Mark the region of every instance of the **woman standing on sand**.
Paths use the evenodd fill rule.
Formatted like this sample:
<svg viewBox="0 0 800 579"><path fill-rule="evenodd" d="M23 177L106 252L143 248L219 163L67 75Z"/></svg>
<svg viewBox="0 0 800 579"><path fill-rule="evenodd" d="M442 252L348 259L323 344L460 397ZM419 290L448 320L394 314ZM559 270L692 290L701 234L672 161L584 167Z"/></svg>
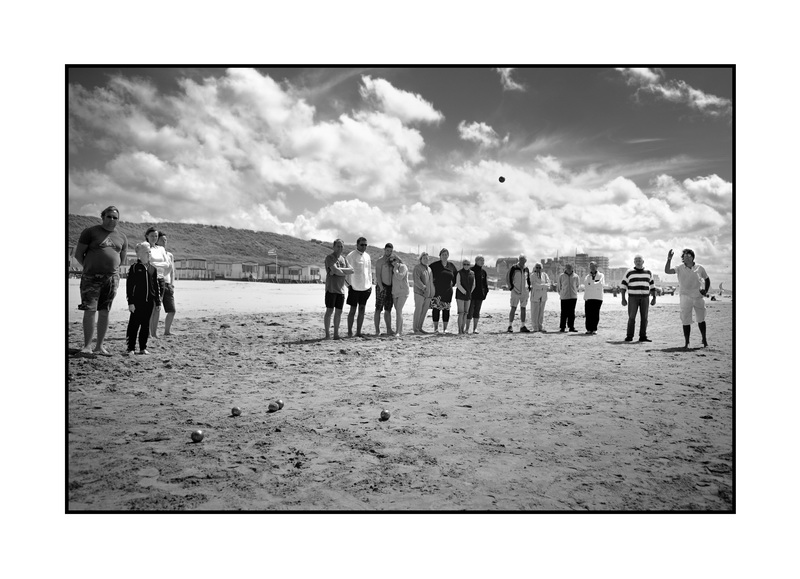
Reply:
<svg viewBox="0 0 800 579"><path fill-rule="evenodd" d="M422 329L431 301L434 296L434 288L431 269L428 266L428 256L427 252L423 252L419 258L419 262L415 267L413 273L413 280L415 307L413 326L414 333L427 334L427 332Z"/></svg>
<svg viewBox="0 0 800 579"><path fill-rule="evenodd" d="M390 255L389 262L393 268L392 293L392 299L396 314L396 338L402 336L403 330L403 307L407 300L410 292L410 288L408 282L408 268L397 254Z"/></svg>
<svg viewBox="0 0 800 579"><path fill-rule="evenodd" d="M175 267L173 254L167 251L168 265L164 275L164 280L165 284L162 299L163 309L166 314L164 326L164 335L171 335L171 325L176 312L175 306L174 295ZM166 252L167 237L164 232L159 232L156 246L163 247Z"/></svg>
<svg viewBox="0 0 800 579"><path fill-rule="evenodd" d="M434 331L438 334L438 327L440 311L443 323L443 333L447 333L447 328L450 315L450 305L453 295L453 287L455 286L457 271L454 265L449 262L449 251L444 248L440 251L440 260L431 265L430 268L433 274L433 280L435 292L435 297L431 300L432 314L434 326Z"/></svg>
<svg viewBox="0 0 800 579"><path fill-rule="evenodd" d="M470 269L470 261L465 258L462 262L462 269L458 271L456 279L456 294L458 317L458 334L466 334L468 328L467 315L469 311L472 293L475 287L475 272Z"/></svg>
<svg viewBox="0 0 800 579"><path fill-rule="evenodd" d="M159 293L159 299L156 301L160 304L163 298L165 289L165 279L164 277L169 266L169 259L165 247L157 245L159 233L157 229L151 226L146 230L145 239L151 245L151 250L150 263L156 268ZM157 328L161 310L161 305L154 306L150 321L150 337L157 340Z"/></svg>

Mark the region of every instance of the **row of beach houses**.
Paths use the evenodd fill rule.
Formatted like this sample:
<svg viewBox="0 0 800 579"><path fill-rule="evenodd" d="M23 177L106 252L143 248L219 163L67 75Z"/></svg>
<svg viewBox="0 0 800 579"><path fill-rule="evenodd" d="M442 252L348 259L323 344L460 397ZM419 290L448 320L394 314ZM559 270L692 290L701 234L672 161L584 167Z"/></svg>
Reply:
<svg viewBox="0 0 800 579"><path fill-rule="evenodd" d="M325 269L323 265L317 265L261 263L253 261L232 262L228 261L210 261L203 258L175 259L176 279L208 280L225 279L229 280L266 281L282 283L322 283L325 279ZM68 274L72 277L80 277L83 268L74 257L74 246L69 246L68 253ZM120 276L125 277L130 267L137 259L135 252L127 251L125 262L120 265Z"/></svg>

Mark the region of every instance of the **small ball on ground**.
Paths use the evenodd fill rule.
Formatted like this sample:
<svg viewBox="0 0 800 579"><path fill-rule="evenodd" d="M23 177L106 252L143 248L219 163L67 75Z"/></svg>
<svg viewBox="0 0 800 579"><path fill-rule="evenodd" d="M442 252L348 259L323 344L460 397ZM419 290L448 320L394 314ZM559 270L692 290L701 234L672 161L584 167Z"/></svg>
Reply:
<svg viewBox="0 0 800 579"><path fill-rule="evenodd" d="M204 434L202 430L196 430L191 433L191 440L194 442L199 442L203 440L204 436Z"/></svg>
<svg viewBox="0 0 800 579"><path fill-rule="evenodd" d="M382 410L380 416L381 421L385 421L389 419L390 417L390 413L386 410Z"/></svg>
<svg viewBox="0 0 800 579"><path fill-rule="evenodd" d="M278 409L280 410L284 408L284 403L281 399L277 400Z"/></svg>
<svg viewBox="0 0 800 579"><path fill-rule="evenodd" d="M270 402L268 406L268 410L270 413L275 412L279 410L279 408L278 404L274 402Z"/></svg>
<svg viewBox="0 0 800 579"><path fill-rule="evenodd" d="M241 410L239 407L236 407L232 408L231 412L233 416L240 416L241 414Z"/></svg>

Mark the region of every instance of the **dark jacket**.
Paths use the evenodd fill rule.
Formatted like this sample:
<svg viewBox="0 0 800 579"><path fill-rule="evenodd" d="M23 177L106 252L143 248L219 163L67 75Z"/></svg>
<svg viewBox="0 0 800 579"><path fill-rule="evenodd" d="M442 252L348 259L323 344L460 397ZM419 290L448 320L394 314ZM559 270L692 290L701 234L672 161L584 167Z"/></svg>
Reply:
<svg viewBox="0 0 800 579"><path fill-rule="evenodd" d="M154 266L149 264L146 266L139 260L130 267L126 282L126 292L128 304L140 305L144 305L148 303L153 303L157 306L161 306L157 276L157 272Z"/></svg>
<svg viewBox="0 0 800 579"><path fill-rule="evenodd" d="M489 290L488 283L488 276L486 271L481 267L476 265L471 268L476 277L476 282L475 287L472 293L472 300L485 300Z"/></svg>

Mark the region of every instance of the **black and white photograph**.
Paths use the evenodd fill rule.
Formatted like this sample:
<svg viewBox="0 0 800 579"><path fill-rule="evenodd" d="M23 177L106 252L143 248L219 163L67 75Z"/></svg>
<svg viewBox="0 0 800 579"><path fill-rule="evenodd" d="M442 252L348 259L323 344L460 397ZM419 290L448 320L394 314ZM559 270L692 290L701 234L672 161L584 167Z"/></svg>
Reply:
<svg viewBox="0 0 800 579"><path fill-rule="evenodd" d="M150 68L70 66L67 71L68 173L68 511L199 511L734 512L733 478L733 166L734 66L670 67L305 67Z"/></svg>

